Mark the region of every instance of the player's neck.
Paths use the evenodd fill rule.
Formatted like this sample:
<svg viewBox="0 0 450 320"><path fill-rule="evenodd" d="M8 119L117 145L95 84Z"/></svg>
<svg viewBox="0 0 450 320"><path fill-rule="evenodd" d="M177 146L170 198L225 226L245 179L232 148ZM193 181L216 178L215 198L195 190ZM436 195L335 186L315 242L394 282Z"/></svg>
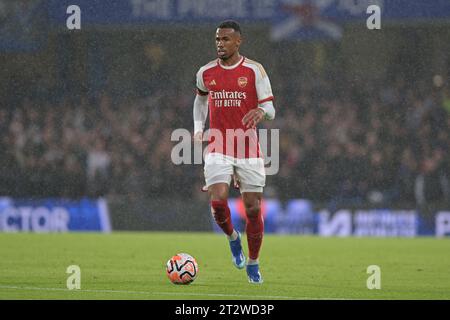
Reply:
<svg viewBox="0 0 450 320"><path fill-rule="evenodd" d="M236 64L241 60L242 57L237 51L236 54L235 54L227 59L228 60L223 60L219 59L219 63L224 66L232 66Z"/></svg>

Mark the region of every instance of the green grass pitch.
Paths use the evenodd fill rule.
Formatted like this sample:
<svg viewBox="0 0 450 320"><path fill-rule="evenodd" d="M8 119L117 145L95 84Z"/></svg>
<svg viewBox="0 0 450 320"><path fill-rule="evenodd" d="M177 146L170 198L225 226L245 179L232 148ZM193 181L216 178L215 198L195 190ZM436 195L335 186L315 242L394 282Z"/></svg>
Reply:
<svg viewBox="0 0 450 320"><path fill-rule="evenodd" d="M224 236L210 233L129 233L115 232L111 234L71 233L67 234L14 234L0 233L0 299L219 299L224 300L249 299L450 299L450 239L420 238L326 238L318 237L265 235L260 260L264 283L260 285L249 284L244 270L236 270L232 264L227 241ZM165 274L165 264L173 254L184 252L194 255L199 265L198 277L191 285L183 286L171 284ZM69 275L65 271L69 265L78 265L81 269L81 290L68 290L65 284ZM366 286L368 265L378 265L381 269L381 289L369 290ZM244 248L247 253L246 237L244 237Z"/></svg>

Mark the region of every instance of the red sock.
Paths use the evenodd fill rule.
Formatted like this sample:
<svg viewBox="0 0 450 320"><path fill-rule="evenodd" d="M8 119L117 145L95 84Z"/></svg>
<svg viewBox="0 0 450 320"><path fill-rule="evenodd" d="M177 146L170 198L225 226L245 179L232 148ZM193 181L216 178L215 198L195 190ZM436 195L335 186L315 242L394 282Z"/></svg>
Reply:
<svg viewBox="0 0 450 320"><path fill-rule="evenodd" d="M255 261L258 257L262 243L264 230L264 221L260 210L257 216L247 217L246 231L249 251L249 258Z"/></svg>
<svg viewBox="0 0 450 320"><path fill-rule="evenodd" d="M230 236L233 232L234 228L231 219L231 215L230 210L228 206L227 200L212 200L211 205L213 209L213 215L216 222L219 227L223 230L226 235Z"/></svg>

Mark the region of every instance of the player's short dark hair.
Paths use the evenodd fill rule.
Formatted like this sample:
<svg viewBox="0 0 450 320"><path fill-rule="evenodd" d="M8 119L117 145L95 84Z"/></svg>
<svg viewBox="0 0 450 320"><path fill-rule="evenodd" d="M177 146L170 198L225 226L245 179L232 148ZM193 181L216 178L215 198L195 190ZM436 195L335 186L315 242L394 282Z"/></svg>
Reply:
<svg viewBox="0 0 450 320"><path fill-rule="evenodd" d="M219 24L217 28L223 29L226 28L230 28L235 30L235 32L239 32L241 35L242 33L239 23L233 20L225 20Z"/></svg>

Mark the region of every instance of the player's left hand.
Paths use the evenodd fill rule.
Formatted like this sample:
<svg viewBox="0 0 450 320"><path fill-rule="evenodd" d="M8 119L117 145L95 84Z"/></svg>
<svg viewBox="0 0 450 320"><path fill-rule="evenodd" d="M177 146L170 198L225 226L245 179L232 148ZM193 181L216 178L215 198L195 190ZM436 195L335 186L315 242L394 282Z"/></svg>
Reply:
<svg viewBox="0 0 450 320"><path fill-rule="evenodd" d="M251 110L243 117L242 121L243 125L247 128L251 128L252 129L256 128L256 125L264 119L264 112L261 108L256 108Z"/></svg>

